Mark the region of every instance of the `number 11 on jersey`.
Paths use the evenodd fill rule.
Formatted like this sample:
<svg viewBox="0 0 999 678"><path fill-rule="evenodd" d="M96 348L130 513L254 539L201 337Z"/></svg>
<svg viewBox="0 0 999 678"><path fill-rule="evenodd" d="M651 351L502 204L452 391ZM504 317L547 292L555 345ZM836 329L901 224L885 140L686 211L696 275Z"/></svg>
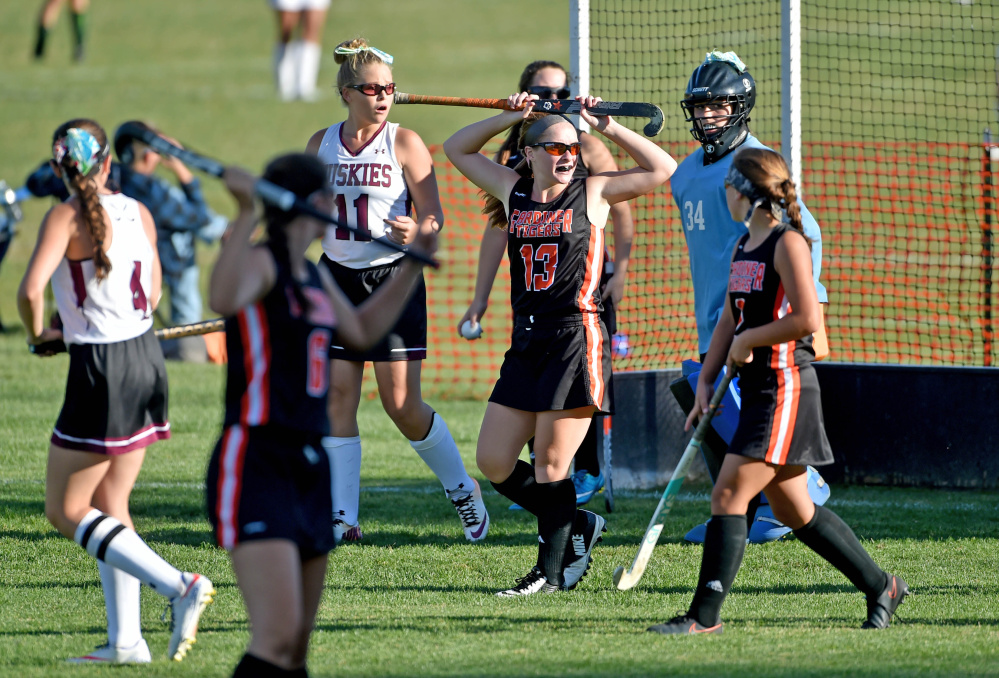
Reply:
<svg viewBox="0 0 999 678"><path fill-rule="evenodd" d="M366 242L371 240L370 232L368 224L368 195L361 193L354 201L354 206L356 217L353 222L361 233L354 233L340 226L335 227L335 239L340 240L353 240L359 242ZM343 194L337 194L335 200L339 219L350 222L346 209L346 202Z"/></svg>

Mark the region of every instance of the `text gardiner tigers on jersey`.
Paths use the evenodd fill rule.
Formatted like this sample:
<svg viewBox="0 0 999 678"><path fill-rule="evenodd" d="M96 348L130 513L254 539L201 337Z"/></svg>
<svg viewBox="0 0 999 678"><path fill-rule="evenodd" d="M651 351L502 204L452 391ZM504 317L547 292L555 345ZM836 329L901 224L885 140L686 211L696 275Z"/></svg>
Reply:
<svg viewBox="0 0 999 678"><path fill-rule="evenodd" d="M747 293L753 290L763 290L763 281L766 268L766 264L762 262L746 260L740 261L732 261L729 286L729 292L738 292Z"/></svg>
<svg viewBox="0 0 999 678"><path fill-rule="evenodd" d="M572 233L573 209L548 211L514 209L509 220L509 232L520 238L533 238L556 237L563 233Z"/></svg>

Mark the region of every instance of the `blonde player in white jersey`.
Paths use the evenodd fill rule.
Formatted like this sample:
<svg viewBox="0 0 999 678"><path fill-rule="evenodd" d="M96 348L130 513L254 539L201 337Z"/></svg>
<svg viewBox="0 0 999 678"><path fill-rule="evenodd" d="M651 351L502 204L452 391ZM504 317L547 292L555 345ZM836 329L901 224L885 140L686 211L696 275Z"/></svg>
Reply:
<svg viewBox="0 0 999 678"><path fill-rule="evenodd" d="M160 296L161 278L153 220L146 207L105 187L111 164L106 132L92 120L78 119L62 124L53 135L53 166L69 187L73 197L51 209L40 227L37 243L18 293L18 307L31 346L42 355L44 343L61 339L68 345L70 364L64 403L51 438L47 466L45 508L47 519L65 536L74 540L96 559L105 596L109 641L90 653L70 660L79 663L146 663L152 660L140 626L139 587L142 582L170 600L174 624L167 657L181 661L193 643L199 617L214 593L211 582L201 575L181 572L158 556L134 531L128 507L130 493L143 462L146 447L171 435L167 415L167 379L162 352L152 330L152 314ZM50 278L63 325L62 331L44 327L44 289Z"/></svg>
<svg viewBox="0 0 999 678"><path fill-rule="evenodd" d="M419 135L387 120L395 87L390 66L394 58L360 38L340 43L335 50L338 91L348 110L347 120L314 133L306 148L328 166L330 184L335 194L336 216L361 232L330 226L324 239L322 260L353 304L358 305L398 271L401 254L376 242L384 238L403 245L411 244L424 223L438 231L444 222L431 155ZM480 541L487 536L489 520L478 483L468 475L455 443L443 419L421 398L421 361L426 355L426 290L422 280L399 321L383 342L361 354L333 344L330 351L331 375L330 419L333 435L323 441L330 456L333 479L334 532L338 540L356 541L361 538L358 520L361 449L357 418L365 360L373 362L381 401L387 414L440 481L457 511L468 541Z"/></svg>

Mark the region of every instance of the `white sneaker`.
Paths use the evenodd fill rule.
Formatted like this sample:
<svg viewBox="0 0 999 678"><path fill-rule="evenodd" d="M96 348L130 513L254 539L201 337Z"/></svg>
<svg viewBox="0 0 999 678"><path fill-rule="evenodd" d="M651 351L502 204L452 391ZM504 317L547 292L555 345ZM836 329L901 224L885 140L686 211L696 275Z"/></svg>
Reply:
<svg viewBox="0 0 999 678"><path fill-rule="evenodd" d="M80 664L95 663L123 664L136 663L151 663L151 656L147 643L143 638L130 647L123 648L106 644L99 646L93 651L86 655L69 659L68 663Z"/></svg>
<svg viewBox="0 0 999 678"><path fill-rule="evenodd" d="M455 490L445 492L457 511L462 522L466 539L471 542L483 541L487 536L489 524L489 516L482 498L481 490L477 481L473 479L473 486L471 490L466 490L463 483Z"/></svg>
<svg viewBox="0 0 999 678"><path fill-rule="evenodd" d="M496 593L498 597L515 597L532 595L538 593L553 593L564 589L553 584L549 584L545 576L536 565L528 574L523 577L516 579L516 585L510 588Z"/></svg>
<svg viewBox="0 0 999 678"><path fill-rule="evenodd" d="M196 635L200 617L207 605L212 602L215 591L211 582L204 576L192 573L185 573L184 578L191 578L186 590L182 595L170 600L171 622L171 637L168 649L168 658L174 661L181 661L196 641Z"/></svg>
<svg viewBox="0 0 999 678"><path fill-rule="evenodd" d="M349 525L342 520L338 518L333 520L332 527L333 525L334 541L337 547L343 542L358 542L362 540L363 535L358 525Z"/></svg>

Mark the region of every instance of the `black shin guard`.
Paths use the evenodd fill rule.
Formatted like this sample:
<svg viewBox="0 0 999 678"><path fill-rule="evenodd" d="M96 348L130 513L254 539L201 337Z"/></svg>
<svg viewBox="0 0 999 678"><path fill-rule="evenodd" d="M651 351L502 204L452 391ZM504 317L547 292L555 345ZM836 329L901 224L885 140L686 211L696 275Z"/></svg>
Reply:
<svg viewBox="0 0 999 678"><path fill-rule="evenodd" d="M839 570L861 591L867 594L877 595L885 585L885 573L873 560L861 544L850 527L832 511L821 506L816 506L812 520L800 529L794 530L794 534L798 539Z"/></svg>
<svg viewBox="0 0 999 678"><path fill-rule="evenodd" d="M688 615L706 627L716 626L720 621L720 610L726 596L730 590L743 559L748 531L745 515L713 515L708 523L702 556L702 562L698 582Z"/></svg>
<svg viewBox="0 0 999 678"><path fill-rule="evenodd" d="M751 499L748 505L746 517L747 523L747 528L751 531L756 513L760 506L762 501L762 497L761 494L757 494L753 499Z"/></svg>
<svg viewBox="0 0 999 678"><path fill-rule="evenodd" d="M598 417L592 417L589 428L574 457L574 467L575 471L585 470L588 473L593 476L599 475L600 471L597 455L597 441Z"/></svg>
<svg viewBox="0 0 999 678"><path fill-rule="evenodd" d="M560 586L563 582L563 568L565 555L571 536L572 528L576 514L575 491L571 478L558 481L538 484L542 492L543 503L538 516L538 528L540 540L539 549L539 564L549 583Z"/></svg>
<svg viewBox="0 0 999 678"><path fill-rule="evenodd" d="M522 460L518 460L511 475L501 483L491 483L494 489L503 496L518 504L526 510L537 516L541 502L538 485L535 479L535 468Z"/></svg>
<svg viewBox="0 0 999 678"><path fill-rule="evenodd" d="M243 655L242 659L233 672L232 678L260 678L294 676L297 675L294 670L289 671L248 653Z"/></svg>

